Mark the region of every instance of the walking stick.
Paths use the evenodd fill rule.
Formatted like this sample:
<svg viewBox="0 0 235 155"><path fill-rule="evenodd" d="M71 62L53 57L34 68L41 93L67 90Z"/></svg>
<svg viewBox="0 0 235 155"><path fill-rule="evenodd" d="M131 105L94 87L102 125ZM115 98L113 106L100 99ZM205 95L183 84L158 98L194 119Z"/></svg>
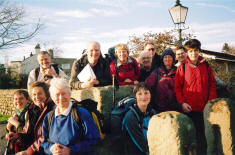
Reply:
<svg viewBox="0 0 235 155"><path fill-rule="evenodd" d="M112 97L113 105L113 109L116 105L115 104L115 90L116 92L115 87L115 74L112 75L112 79L113 93L113 99Z"/></svg>

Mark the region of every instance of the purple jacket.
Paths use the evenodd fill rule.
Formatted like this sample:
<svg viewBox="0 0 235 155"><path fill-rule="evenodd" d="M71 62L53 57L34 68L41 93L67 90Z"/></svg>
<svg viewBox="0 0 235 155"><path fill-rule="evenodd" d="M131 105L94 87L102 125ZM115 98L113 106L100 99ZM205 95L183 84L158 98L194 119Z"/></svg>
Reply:
<svg viewBox="0 0 235 155"><path fill-rule="evenodd" d="M174 82L176 71L176 67L174 67L169 71L167 71L164 67L160 67L156 69L151 73L151 75L145 80L145 84L146 83L151 87L154 99L154 106L156 110L161 112L166 111L174 110L175 111L179 111L180 109L180 105L176 102L176 98L174 90Z"/></svg>

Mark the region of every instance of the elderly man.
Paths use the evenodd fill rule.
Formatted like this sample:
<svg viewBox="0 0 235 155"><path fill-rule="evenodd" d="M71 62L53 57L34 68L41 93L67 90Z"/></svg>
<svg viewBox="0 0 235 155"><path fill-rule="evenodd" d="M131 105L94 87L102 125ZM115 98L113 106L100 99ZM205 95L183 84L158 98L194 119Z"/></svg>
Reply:
<svg viewBox="0 0 235 155"><path fill-rule="evenodd" d="M182 46L180 46L175 49L176 59L178 62L174 65L177 67L178 67L183 63L184 63L185 58L186 60L187 54L185 48Z"/></svg>
<svg viewBox="0 0 235 155"><path fill-rule="evenodd" d="M140 82L144 82L147 77L151 74L152 70L151 71L152 59L152 53L148 52L150 51L145 50L141 52L138 59L139 60L140 68L140 76L138 80Z"/></svg>
<svg viewBox="0 0 235 155"><path fill-rule="evenodd" d="M154 43L150 42L146 42L144 46L144 50L151 52L152 56L152 63L151 70L155 70L154 69L159 67L160 65L160 61L161 63L160 58L160 56L156 53L155 48L155 47Z"/></svg>
<svg viewBox="0 0 235 155"><path fill-rule="evenodd" d="M28 88L31 83L35 81L39 81L46 82L48 85L50 82L50 81L53 77L60 76L67 78L69 77L61 70L57 64L52 64L50 55L49 54L47 51L42 51L38 53L37 60L39 64L39 67L35 69L32 70L29 75L28 80Z"/></svg>
<svg viewBox="0 0 235 155"><path fill-rule="evenodd" d="M81 107L72 104L71 100L71 91L68 85L68 81L63 78L58 77L51 80L51 85L49 89L50 95L56 105L56 109L47 114L43 122L42 134L44 138L42 142L41 141L41 146L46 154L61 155L78 155L85 154L89 155L94 154L94 145L98 143L100 138L98 129L93 120L91 116L87 110ZM78 118L76 122L75 118L74 109Z"/></svg>
<svg viewBox="0 0 235 155"><path fill-rule="evenodd" d="M103 86L111 84L111 79L109 75L109 66L108 62L104 59L102 55L101 56L100 44L97 42L91 41L93 42L89 42L87 46L86 52L79 60L75 60L71 72L71 77L69 81L69 84L72 89L91 88L89 87L99 86ZM88 64L89 64L91 68L95 75L95 78L91 77L89 78L85 81L80 81L77 76Z"/></svg>

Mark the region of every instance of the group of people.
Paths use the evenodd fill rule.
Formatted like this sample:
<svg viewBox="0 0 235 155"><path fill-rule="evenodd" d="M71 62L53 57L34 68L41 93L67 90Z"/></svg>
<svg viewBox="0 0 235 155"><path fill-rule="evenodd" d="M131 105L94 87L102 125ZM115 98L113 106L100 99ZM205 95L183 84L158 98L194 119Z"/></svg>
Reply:
<svg viewBox="0 0 235 155"><path fill-rule="evenodd" d="M48 52L43 51L38 54L38 59L39 67L30 72L28 80L28 91L20 90L16 91L14 95L14 104L16 107L16 114L11 117L8 121L7 128L8 132L6 138L9 142L7 151L17 153L17 155L32 154L95 154L94 148L100 139L99 132L91 116L87 110L81 107L76 107L81 125L74 120L72 113L71 89L80 89L93 87L110 85L114 76L118 85L135 85L134 90L134 95L136 102L133 107L138 114L141 120L149 120L152 115L161 112L172 110L182 112L189 116L195 124L198 134L204 133L203 110L208 101L216 98L216 81L212 70L204 58L200 56L201 44L197 39L191 39L185 43L185 45L177 48L175 52L170 48L163 51L161 57L156 53L154 43L148 42L144 45L144 49L140 54L137 60L129 55L129 50L127 44L121 44L115 45L114 52L108 53L113 55L104 58L101 53L99 42L89 42L86 49L81 58L75 61L72 67L70 80L58 65L52 63L51 58ZM129 154L148 154L148 146L146 134L136 118L134 112L129 110L126 114L123 120L123 132L126 133ZM77 76L84 68L88 63L95 74L95 78L91 77L84 81L80 81ZM199 141L205 141L205 137L197 136Z"/></svg>

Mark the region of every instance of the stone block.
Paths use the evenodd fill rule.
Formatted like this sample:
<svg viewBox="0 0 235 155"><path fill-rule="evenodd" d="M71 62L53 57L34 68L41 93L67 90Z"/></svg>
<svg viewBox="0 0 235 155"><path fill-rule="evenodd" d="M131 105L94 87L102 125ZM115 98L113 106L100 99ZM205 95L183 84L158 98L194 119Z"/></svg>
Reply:
<svg viewBox="0 0 235 155"><path fill-rule="evenodd" d="M149 123L147 134L148 143L149 147L149 151L150 155L187 155L191 153L191 154L195 155L196 153L196 131L194 126L193 123L189 117L181 113L174 111L169 111L167 112L163 112L153 116L150 120Z"/></svg>
<svg viewBox="0 0 235 155"><path fill-rule="evenodd" d="M101 112L103 113L106 118L109 117L110 114L113 106L113 87L111 86L107 86L103 87L94 87L85 89L77 90L72 90L72 94L71 97L79 101L86 99L92 99L97 102L98 102L98 106L97 109ZM116 101L118 101L127 96L133 96L133 86L120 86L118 90L116 92L115 90Z"/></svg>
<svg viewBox="0 0 235 155"><path fill-rule="evenodd" d="M224 98L219 98L208 102L209 103L205 106L204 113L205 131L207 143L207 155L234 155L235 153L235 100Z"/></svg>

